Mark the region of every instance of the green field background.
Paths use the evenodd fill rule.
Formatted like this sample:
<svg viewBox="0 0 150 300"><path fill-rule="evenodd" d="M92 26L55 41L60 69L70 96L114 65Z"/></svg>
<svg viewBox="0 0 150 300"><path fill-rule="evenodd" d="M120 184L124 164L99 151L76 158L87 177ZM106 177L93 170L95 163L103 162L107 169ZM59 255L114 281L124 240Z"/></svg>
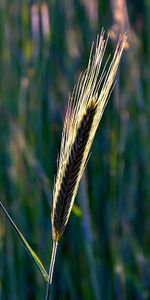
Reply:
<svg viewBox="0 0 150 300"><path fill-rule="evenodd" d="M117 83L106 108L92 147L92 153L82 180L70 220L59 245L53 281L51 300L150 300L150 294L150 0L129 1L121 0L51 0L47 1L11 0L0 0L0 198L21 231L37 253L48 271L52 245L51 232L51 210L53 185L57 167L57 159L59 151L64 117L69 96L81 71L86 68L92 42L103 27L110 35L106 55L114 52L119 33L126 31L128 35L128 42L124 51L117 76ZM46 285L42 277L2 212L0 210L0 300L42 300L45 296Z"/></svg>

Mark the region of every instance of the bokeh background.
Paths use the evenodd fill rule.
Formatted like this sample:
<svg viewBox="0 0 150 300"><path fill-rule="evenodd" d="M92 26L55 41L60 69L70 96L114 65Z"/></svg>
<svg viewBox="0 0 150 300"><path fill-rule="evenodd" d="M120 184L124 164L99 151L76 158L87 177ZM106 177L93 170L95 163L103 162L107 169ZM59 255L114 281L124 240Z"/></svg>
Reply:
<svg viewBox="0 0 150 300"><path fill-rule="evenodd" d="M92 153L76 199L76 203L68 225L59 247L55 269L51 300L74 300L146 300L150 300L150 1L102 0L70 0L58 1L0 0L0 198L9 211L12 217L41 259L48 270L52 245L51 236L50 209L54 179L64 117L68 98L80 73L87 65L91 44L103 27L111 34L106 53L113 52L120 32L127 31L128 39L117 77L117 82L100 124L92 149ZM0 211L0 300L39 300L44 299L46 285L41 275L28 255L4 215Z"/></svg>

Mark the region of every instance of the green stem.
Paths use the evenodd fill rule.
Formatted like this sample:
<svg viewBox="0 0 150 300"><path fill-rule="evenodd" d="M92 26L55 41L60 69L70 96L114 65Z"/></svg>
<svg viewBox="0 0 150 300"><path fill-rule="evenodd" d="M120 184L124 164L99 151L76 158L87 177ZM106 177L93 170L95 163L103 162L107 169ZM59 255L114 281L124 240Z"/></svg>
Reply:
<svg viewBox="0 0 150 300"><path fill-rule="evenodd" d="M53 241L53 245L51 258L49 270L48 281L46 291L46 295L45 300L49 300L50 294L50 289L52 282L54 267L56 255L57 251L58 243L57 241Z"/></svg>

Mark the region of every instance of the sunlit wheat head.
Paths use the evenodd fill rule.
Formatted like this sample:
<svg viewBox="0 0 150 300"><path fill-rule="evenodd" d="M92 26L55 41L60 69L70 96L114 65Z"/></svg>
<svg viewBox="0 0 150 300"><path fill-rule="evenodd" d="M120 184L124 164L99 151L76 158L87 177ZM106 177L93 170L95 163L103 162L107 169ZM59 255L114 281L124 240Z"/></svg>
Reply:
<svg viewBox="0 0 150 300"><path fill-rule="evenodd" d="M53 240L58 241L62 235L68 221L81 178L87 162L89 153L98 125L100 121L114 83L114 81L119 64L122 53L126 40L126 34L120 36L114 55L112 59L108 58L103 69L102 68L102 61L103 61L108 39L104 37L104 31L102 31L101 35L97 37L96 46L93 43L87 69L81 74L77 83L69 100L63 129L61 145L59 157L57 174L54 187L53 196L52 223Z"/></svg>

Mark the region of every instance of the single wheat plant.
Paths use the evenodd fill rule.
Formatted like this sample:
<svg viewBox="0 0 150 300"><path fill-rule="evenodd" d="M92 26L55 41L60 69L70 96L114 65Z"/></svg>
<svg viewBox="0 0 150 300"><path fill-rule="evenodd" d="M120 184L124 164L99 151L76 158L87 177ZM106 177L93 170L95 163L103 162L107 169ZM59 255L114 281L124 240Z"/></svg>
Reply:
<svg viewBox="0 0 150 300"><path fill-rule="evenodd" d="M46 295L47 300L49 297L50 284L52 283L53 272L54 266L58 243L64 231L68 221L77 192L81 178L88 160L90 149L97 129L114 84L114 81L121 57L126 41L126 34L120 35L112 60L109 56L102 70L102 64L108 40L108 36L105 40L104 30L102 31L95 44L93 43L91 50L87 69L81 74L77 83L69 100L63 129L61 145L58 163L58 168L53 193L53 205L51 217L52 227L53 248L52 253Z"/></svg>

